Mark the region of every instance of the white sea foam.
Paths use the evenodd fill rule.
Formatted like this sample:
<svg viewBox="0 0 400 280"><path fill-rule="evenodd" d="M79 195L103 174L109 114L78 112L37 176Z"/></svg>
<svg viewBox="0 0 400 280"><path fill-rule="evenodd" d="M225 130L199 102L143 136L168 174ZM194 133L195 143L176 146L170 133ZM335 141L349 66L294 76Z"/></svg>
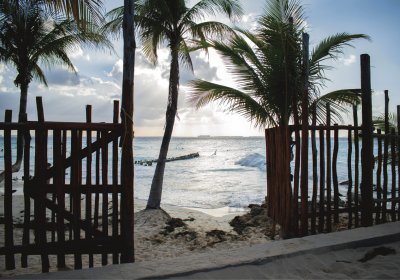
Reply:
<svg viewBox="0 0 400 280"><path fill-rule="evenodd" d="M253 154L249 154L243 158L235 162L235 164L248 167L256 167L263 171L267 170L266 169L266 160L264 156L258 153L251 153Z"/></svg>

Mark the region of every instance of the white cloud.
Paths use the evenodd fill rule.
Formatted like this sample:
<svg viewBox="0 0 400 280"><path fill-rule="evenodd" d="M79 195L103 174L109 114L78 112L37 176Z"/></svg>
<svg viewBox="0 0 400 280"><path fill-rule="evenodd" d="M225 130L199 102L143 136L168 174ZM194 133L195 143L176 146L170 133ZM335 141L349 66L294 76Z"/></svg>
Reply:
<svg viewBox="0 0 400 280"><path fill-rule="evenodd" d="M356 61L356 56L352 54L350 55L346 58L347 57L343 58L339 58L339 61L344 64L342 65L349 66L355 63Z"/></svg>
<svg viewBox="0 0 400 280"><path fill-rule="evenodd" d="M67 52L67 56L68 55L70 59L78 59L82 58L86 60L86 61L90 61L91 58L89 54L85 54L82 48L78 45L75 45L71 50Z"/></svg>
<svg viewBox="0 0 400 280"><path fill-rule="evenodd" d="M107 73L108 78L109 77L112 77L118 80L120 80L122 78L123 68L123 61L122 59L118 59L115 63L111 71Z"/></svg>

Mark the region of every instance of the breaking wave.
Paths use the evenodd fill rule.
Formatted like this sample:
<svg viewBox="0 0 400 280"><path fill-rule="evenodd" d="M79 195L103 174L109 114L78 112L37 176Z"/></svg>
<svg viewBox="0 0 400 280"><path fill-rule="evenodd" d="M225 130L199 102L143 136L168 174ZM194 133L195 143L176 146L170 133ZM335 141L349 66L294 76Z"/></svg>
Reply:
<svg viewBox="0 0 400 280"><path fill-rule="evenodd" d="M263 171L267 170L266 169L266 160L264 156L258 153L252 153L239 160L235 162L235 164L247 167L256 167Z"/></svg>

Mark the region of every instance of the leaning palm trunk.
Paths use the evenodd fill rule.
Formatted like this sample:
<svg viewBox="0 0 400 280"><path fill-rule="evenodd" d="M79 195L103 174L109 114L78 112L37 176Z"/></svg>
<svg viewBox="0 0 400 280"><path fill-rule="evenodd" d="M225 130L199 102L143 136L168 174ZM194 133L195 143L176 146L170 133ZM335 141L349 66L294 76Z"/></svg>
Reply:
<svg viewBox="0 0 400 280"><path fill-rule="evenodd" d="M12 173L16 173L16 172L20 171L23 158L24 144L25 143L24 136L23 132L19 130L17 134L17 147L16 160L14 164L12 166ZM27 102L28 84L22 84L21 87L20 100L20 104L18 122L22 123L27 121L27 113L26 115ZM1 183L4 179L5 173L4 171L0 173L0 181Z"/></svg>
<svg viewBox="0 0 400 280"><path fill-rule="evenodd" d="M178 99L179 75L179 71L178 44L171 46L171 63L169 83L169 91L168 104L166 114L166 124L159 155L155 171L147 204L147 209L159 209L161 200L163 181L167 155L168 154L169 144L171 139L176 115L177 111Z"/></svg>

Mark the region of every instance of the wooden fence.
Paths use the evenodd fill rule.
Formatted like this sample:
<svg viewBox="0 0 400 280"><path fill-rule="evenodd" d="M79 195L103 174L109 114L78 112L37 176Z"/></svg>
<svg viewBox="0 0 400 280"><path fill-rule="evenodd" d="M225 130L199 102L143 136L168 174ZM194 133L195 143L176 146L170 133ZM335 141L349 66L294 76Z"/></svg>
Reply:
<svg viewBox="0 0 400 280"><path fill-rule="evenodd" d="M119 103L114 101L113 123L92 123L91 106L86 107L86 123L45 122L41 97L37 98L38 122L11 123L12 111L5 111L5 123L0 123L0 129L4 136L4 215L5 237L4 247L0 248L0 254L5 255L6 269L15 269L15 254L21 254L21 267L28 267L28 255L41 255L42 271L47 272L50 266L49 255L56 255L57 267L66 267L66 255L73 255L75 269L83 268L82 255L87 258L88 266L92 267L98 262L105 266L109 261L108 256L112 257L112 263L116 264L120 262L120 258L133 259L133 205L132 200L122 194L128 193L121 184L119 174L122 163L119 157L119 141L124 129L119 121ZM24 135L23 191L24 197L24 211L22 226L22 235L16 233L19 229L15 222L17 213L13 212L13 185L12 176L13 140L17 132ZM126 210L124 219L119 218L122 210ZM34 152L30 148L34 140ZM21 240L13 237L22 236ZM34 164L30 163L33 158Z"/></svg>
<svg viewBox="0 0 400 280"><path fill-rule="evenodd" d="M286 134L282 128L266 129L267 165L267 197L269 216L281 225L283 237L301 236L337 230L400 220L400 106L397 106L397 131L389 128L388 111L389 100L388 91L385 91L385 134L379 128L373 133L371 95L369 69L369 56L362 55L362 126L359 126L357 107L353 108L353 125L340 125L331 123L330 105L327 103L325 124L316 125L316 113L312 113L312 124L288 126ZM344 182L339 182L339 169L347 173ZM292 143L293 164L287 154ZM343 155L341 162L337 161L339 155ZM294 133L293 143L288 142Z"/></svg>

